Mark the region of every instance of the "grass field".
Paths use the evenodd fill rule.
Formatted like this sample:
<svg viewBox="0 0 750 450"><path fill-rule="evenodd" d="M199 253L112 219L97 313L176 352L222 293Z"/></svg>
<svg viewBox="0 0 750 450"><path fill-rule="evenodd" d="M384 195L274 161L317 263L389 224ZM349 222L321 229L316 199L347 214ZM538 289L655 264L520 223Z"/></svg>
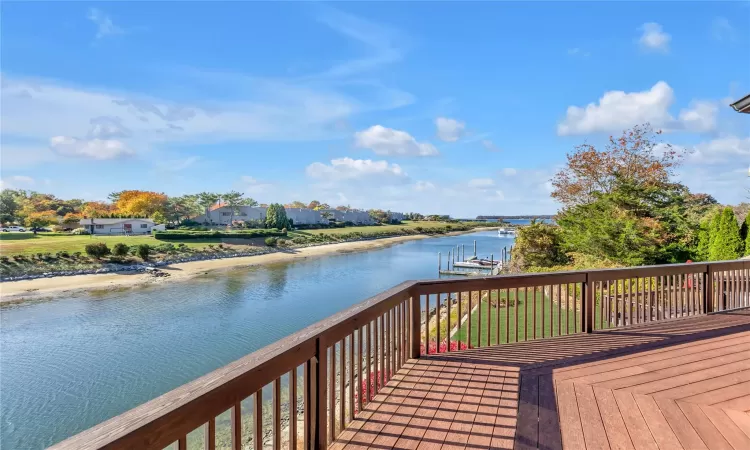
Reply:
<svg viewBox="0 0 750 450"><path fill-rule="evenodd" d="M157 245L169 242L177 245L178 241L160 241L151 236L106 236L72 235L53 233L40 233L36 235L32 233L0 233L0 255L13 255L18 254L29 255L39 253L53 253L64 251L71 253L78 252L83 252L86 245L93 242L105 242L111 249L118 241L130 245L138 245L142 244ZM200 240L189 240L183 241L187 246L193 248L202 248L209 244L218 244L221 239L202 239Z"/></svg>
<svg viewBox="0 0 750 450"><path fill-rule="evenodd" d="M536 338L546 337L575 332L575 330L581 331L580 310L576 315L573 309L561 309L547 297L540 292L536 293L536 299L530 294L527 302L524 292L519 292L518 312L515 305L508 306L506 314L506 307L501 304L499 308L491 307L489 302L483 301L480 307L475 310L471 317L471 344L476 347L481 341L481 346L498 344L496 327L500 327L500 343L514 342L527 340L526 334L528 331L528 340L534 339L534 328L536 328ZM467 342L468 322L467 320L450 340L454 341ZM489 318L489 343L487 337L488 316ZM534 304L536 304L536 319L534 324ZM559 323L561 330L558 329L558 313L560 313ZM597 324L599 315L597 312L596 318ZM516 330L519 334L516 341ZM518 313L518 322L516 319Z"/></svg>

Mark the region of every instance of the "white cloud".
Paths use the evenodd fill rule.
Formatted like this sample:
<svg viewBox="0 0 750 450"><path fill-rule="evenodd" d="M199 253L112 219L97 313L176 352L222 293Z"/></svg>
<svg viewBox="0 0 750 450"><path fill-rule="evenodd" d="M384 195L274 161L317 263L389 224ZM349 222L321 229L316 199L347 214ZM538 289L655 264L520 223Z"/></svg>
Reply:
<svg viewBox="0 0 750 450"><path fill-rule="evenodd" d="M126 146L123 142L112 139L81 139L72 137L58 136L50 138L50 147L52 151L62 156L79 157L98 160L106 160L135 155L134 151Z"/></svg>
<svg viewBox="0 0 750 450"><path fill-rule="evenodd" d="M688 162L715 164L729 163L739 165L743 165L750 161L750 137L742 138L734 136L727 136L700 143L694 146L692 152L688 158Z"/></svg>
<svg viewBox="0 0 750 450"><path fill-rule="evenodd" d="M97 27L97 31L96 38L99 39L111 35L121 34L125 33L125 30L115 25L109 16L100 10L92 8L88 10L87 19L93 22Z"/></svg>
<svg viewBox="0 0 750 450"><path fill-rule="evenodd" d="M681 110L679 114L679 122L685 130L697 132L713 131L716 127L716 117L718 113L718 107L715 102L703 101L693 101L688 109Z"/></svg>
<svg viewBox="0 0 750 450"><path fill-rule="evenodd" d="M253 195L265 193L273 189L275 185L272 183L264 182L257 179L251 176L241 176L242 190L247 194L251 194Z"/></svg>
<svg viewBox="0 0 750 450"><path fill-rule="evenodd" d="M27 188L34 185L37 182L31 177L23 175L13 175L15 176L3 177L0 181L0 189L16 189Z"/></svg>
<svg viewBox="0 0 750 450"><path fill-rule="evenodd" d="M407 132L388 128L379 125L375 125L367 129L355 133L355 146L369 149L380 155L413 156L433 156L439 153L437 149L431 144L426 142L419 142Z"/></svg>
<svg viewBox="0 0 750 450"><path fill-rule="evenodd" d="M435 185L432 183L428 181L417 181L414 185L414 189L417 191L430 191L435 189Z"/></svg>
<svg viewBox="0 0 750 450"><path fill-rule="evenodd" d="M652 23L644 23L639 29L642 33L639 39L639 43L642 48L646 50L663 52L665 53L669 51L669 45L671 40L671 36L665 32L660 24L651 22Z"/></svg>
<svg viewBox="0 0 750 450"><path fill-rule="evenodd" d="M496 146L491 140L485 139L481 141L482 146L488 151L494 152L498 152L502 150Z"/></svg>
<svg viewBox="0 0 750 450"><path fill-rule="evenodd" d="M469 180L468 185L471 188L477 188L484 189L489 188L495 185L495 183L492 179L488 178L477 178Z"/></svg>
<svg viewBox="0 0 750 450"><path fill-rule="evenodd" d="M513 168L503 168L501 171L503 175L508 176L514 176L517 174L517 170Z"/></svg>
<svg viewBox="0 0 750 450"><path fill-rule="evenodd" d="M335 181L340 180L348 180L375 177L406 178L407 174L403 170L398 164L391 164L384 160L379 161L355 159L346 157L331 160L331 164L327 164L316 162L309 165L306 169L307 175L313 178Z"/></svg>
<svg viewBox="0 0 750 450"><path fill-rule="evenodd" d="M604 93L597 103L589 103L586 107L568 106L565 119L559 124L557 130L559 135L575 135L599 132L620 132L624 129L647 122L657 128L664 128L666 132L679 130L695 132L711 131L715 128L718 109L711 102L701 101L693 101L689 108L681 110L677 120L670 114L669 109L674 102L674 91L665 81L659 81L647 91L643 91L627 93L623 91L609 91Z"/></svg>
<svg viewBox="0 0 750 450"><path fill-rule="evenodd" d="M576 56L586 57L590 56L590 52L581 50L580 48L569 48L567 52L569 54L567 55Z"/></svg>
<svg viewBox="0 0 750 450"><path fill-rule="evenodd" d="M460 139L465 134L465 123L450 118L438 117L435 122L437 129L437 135L440 140L447 142L454 142Z"/></svg>
<svg viewBox="0 0 750 450"><path fill-rule="evenodd" d="M712 36L713 34L714 39L721 41L730 41L735 39L736 35L736 31L727 18L723 17L718 17L713 20L711 26Z"/></svg>
<svg viewBox="0 0 750 450"><path fill-rule="evenodd" d="M168 160L159 162L156 165L159 170L167 172L179 172L184 170L192 166L201 159L197 156L190 156L185 158L181 159Z"/></svg>

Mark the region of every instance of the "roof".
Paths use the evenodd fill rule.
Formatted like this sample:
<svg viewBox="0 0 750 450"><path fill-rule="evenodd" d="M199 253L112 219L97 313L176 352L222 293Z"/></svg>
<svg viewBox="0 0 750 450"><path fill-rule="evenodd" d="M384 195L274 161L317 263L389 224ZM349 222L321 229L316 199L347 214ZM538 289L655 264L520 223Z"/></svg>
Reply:
<svg viewBox="0 0 750 450"><path fill-rule="evenodd" d="M154 223L152 219L144 218L97 218L93 219L80 219L80 225L91 225L93 220L93 224L102 225L115 224L130 221L138 221Z"/></svg>
<svg viewBox="0 0 750 450"><path fill-rule="evenodd" d="M742 113L746 113L750 114L750 93L748 95L730 105L735 111Z"/></svg>

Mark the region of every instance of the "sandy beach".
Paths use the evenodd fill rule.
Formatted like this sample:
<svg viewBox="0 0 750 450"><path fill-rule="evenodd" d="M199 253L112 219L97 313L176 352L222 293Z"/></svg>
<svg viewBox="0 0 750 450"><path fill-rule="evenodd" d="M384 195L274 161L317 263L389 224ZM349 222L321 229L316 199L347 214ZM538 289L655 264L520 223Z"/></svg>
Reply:
<svg viewBox="0 0 750 450"><path fill-rule="evenodd" d="M427 238L427 235L410 235L366 241L360 241L323 245L261 255L179 263L158 268L169 273L170 277L155 277L146 273L115 273L66 276L6 282L0 283L0 303L12 303L42 299L63 295L69 295L90 290L109 290L122 289L151 284L167 283L183 280L212 271L233 269L316 257L349 252L370 250L406 241Z"/></svg>

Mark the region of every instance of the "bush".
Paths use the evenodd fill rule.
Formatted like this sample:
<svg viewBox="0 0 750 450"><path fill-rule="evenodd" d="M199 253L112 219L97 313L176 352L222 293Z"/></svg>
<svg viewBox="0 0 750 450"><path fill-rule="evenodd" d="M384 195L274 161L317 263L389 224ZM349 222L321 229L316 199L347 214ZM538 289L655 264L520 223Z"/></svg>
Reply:
<svg viewBox="0 0 750 450"><path fill-rule="evenodd" d="M122 257L127 255L129 251L129 246L123 243L118 243L114 245L113 250L113 254L116 256Z"/></svg>
<svg viewBox="0 0 750 450"><path fill-rule="evenodd" d="M188 230L166 231L158 231L153 233L155 238L159 240L185 240L194 239L217 238L248 239L273 236L278 237L283 236L286 234L276 229L252 229L230 232L224 232L216 230L212 231L192 231Z"/></svg>
<svg viewBox="0 0 750 450"><path fill-rule="evenodd" d="M71 233L71 234L76 235L89 235L90 233L89 231L84 228L75 228Z"/></svg>
<svg viewBox="0 0 750 450"><path fill-rule="evenodd" d="M149 257L150 249L149 245L145 244L142 244L137 246L137 254L142 260L147 261L148 261Z"/></svg>
<svg viewBox="0 0 750 450"><path fill-rule="evenodd" d="M265 244L270 247L273 247L277 245L278 239L275 237L267 237L265 240Z"/></svg>
<svg viewBox="0 0 750 450"><path fill-rule="evenodd" d="M102 242L98 242L94 243L90 243L85 246L85 250L86 254L97 259L99 259L104 256L110 254L110 250L106 243Z"/></svg>
<svg viewBox="0 0 750 450"><path fill-rule="evenodd" d="M4 265L5 264L9 262L9 257L7 256L0 256L0 263L1 261Z"/></svg>
<svg viewBox="0 0 750 450"><path fill-rule="evenodd" d="M72 255L73 258L77 259L81 257L82 253L80 252L74 252Z"/></svg>

